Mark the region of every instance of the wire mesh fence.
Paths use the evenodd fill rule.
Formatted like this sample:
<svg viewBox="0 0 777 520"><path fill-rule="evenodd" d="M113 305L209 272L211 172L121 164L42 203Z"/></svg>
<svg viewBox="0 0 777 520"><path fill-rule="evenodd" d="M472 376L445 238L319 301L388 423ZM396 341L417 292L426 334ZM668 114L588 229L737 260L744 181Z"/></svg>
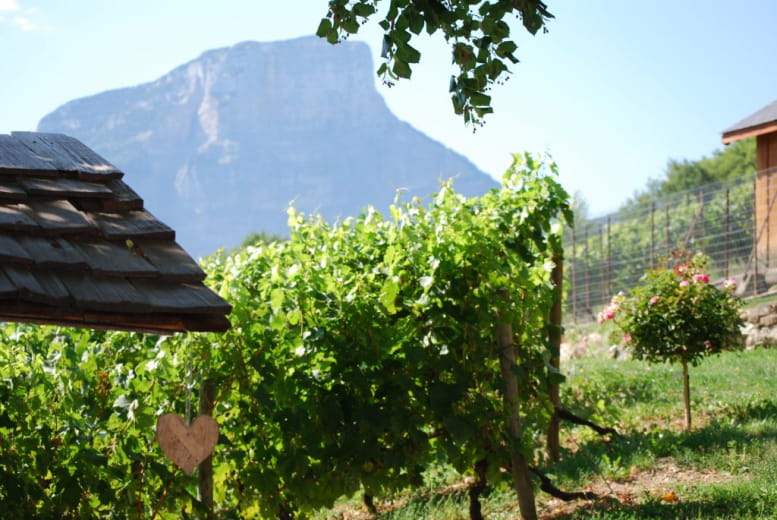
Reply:
<svg viewBox="0 0 777 520"><path fill-rule="evenodd" d="M646 270L657 267L676 251L704 252L710 259L710 276L716 284L727 278L736 278L740 296L747 298L758 296L777 283L777 168L732 180L710 184L662 198L628 204L616 213L595 219L581 219L565 234L565 282L567 293L567 316L577 321L593 319L604 304L620 291L627 291L637 283Z"/></svg>

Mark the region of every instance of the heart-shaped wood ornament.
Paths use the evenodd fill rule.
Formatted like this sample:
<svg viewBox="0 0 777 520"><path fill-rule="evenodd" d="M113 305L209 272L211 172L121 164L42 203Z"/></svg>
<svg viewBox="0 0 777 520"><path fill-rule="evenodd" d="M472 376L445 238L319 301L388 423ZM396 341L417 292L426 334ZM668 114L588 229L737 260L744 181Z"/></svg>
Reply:
<svg viewBox="0 0 777 520"><path fill-rule="evenodd" d="M215 420L207 415L201 415L194 420L190 426L186 425L183 418L175 414L165 414L158 418L156 433L157 439L164 454L187 473L192 473L195 468L210 455L218 440L218 426Z"/></svg>

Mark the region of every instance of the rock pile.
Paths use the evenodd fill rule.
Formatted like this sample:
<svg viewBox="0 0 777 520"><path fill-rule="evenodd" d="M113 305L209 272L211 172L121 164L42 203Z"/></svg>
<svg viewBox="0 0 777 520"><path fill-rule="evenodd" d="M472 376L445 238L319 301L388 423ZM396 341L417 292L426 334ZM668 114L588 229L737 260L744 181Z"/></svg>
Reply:
<svg viewBox="0 0 777 520"><path fill-rule="evenodd" d="M751 308L744 312L743 318L746 324L742 331L745 338L745 348L751 349L757 346L770 347L777 346L777 303L765 303Z"/></svg>

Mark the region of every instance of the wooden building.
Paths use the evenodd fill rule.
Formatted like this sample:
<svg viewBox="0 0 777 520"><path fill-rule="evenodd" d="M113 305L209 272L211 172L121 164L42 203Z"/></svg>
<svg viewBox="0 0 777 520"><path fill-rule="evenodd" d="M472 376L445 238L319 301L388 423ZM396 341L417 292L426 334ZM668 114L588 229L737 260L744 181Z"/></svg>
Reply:
<svg viewBox="0 0 777 520"><path fill-rule="evenodd" d="M755 228L757 239L757 253L759 257L777 252L777 100L735 124L723 132L722 140L725 145L742 139L756 137L756 165L757 175L755 191Z"/></svg>
<svg viewBox="0 0 777 520"><path fill-rule="evenodd" d="M9 135L0 135L0 321L13 321L170 334L179 331L223 331L230 327L226 316L232 307L203 284L205 274L196 263L175 241L175 232L146 210L142 200L124 181L122 172L76 139L60 134L16 132Z"/></svg>

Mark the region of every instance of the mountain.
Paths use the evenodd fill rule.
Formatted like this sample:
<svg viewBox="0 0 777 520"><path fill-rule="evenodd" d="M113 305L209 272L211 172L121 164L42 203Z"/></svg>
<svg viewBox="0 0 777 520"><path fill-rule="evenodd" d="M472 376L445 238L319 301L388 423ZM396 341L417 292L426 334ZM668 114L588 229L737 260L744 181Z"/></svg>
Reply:
<svg viewBox="0 0 777 520"><path fill-rule="evenodd" d="M358 214L369 203L385 211L400 187L412 195L427 196L436 191L441 178L454 177L457 190L467 195L481 195L497 184L461 155L443 146L394 116L374 86L374 71L368 46L356 41L333 46L315 37L265 43L245 42L205 53L152 82L69 101L46 116L38 124L38 131L63 133L76 137L125 171L127 182L144 198L147 208L176 230L179 242L194 255L207 255L221 246L234 247L251 231L287 234L285 210L291 200L305 213L316 211L330 219Z"/></svg>

